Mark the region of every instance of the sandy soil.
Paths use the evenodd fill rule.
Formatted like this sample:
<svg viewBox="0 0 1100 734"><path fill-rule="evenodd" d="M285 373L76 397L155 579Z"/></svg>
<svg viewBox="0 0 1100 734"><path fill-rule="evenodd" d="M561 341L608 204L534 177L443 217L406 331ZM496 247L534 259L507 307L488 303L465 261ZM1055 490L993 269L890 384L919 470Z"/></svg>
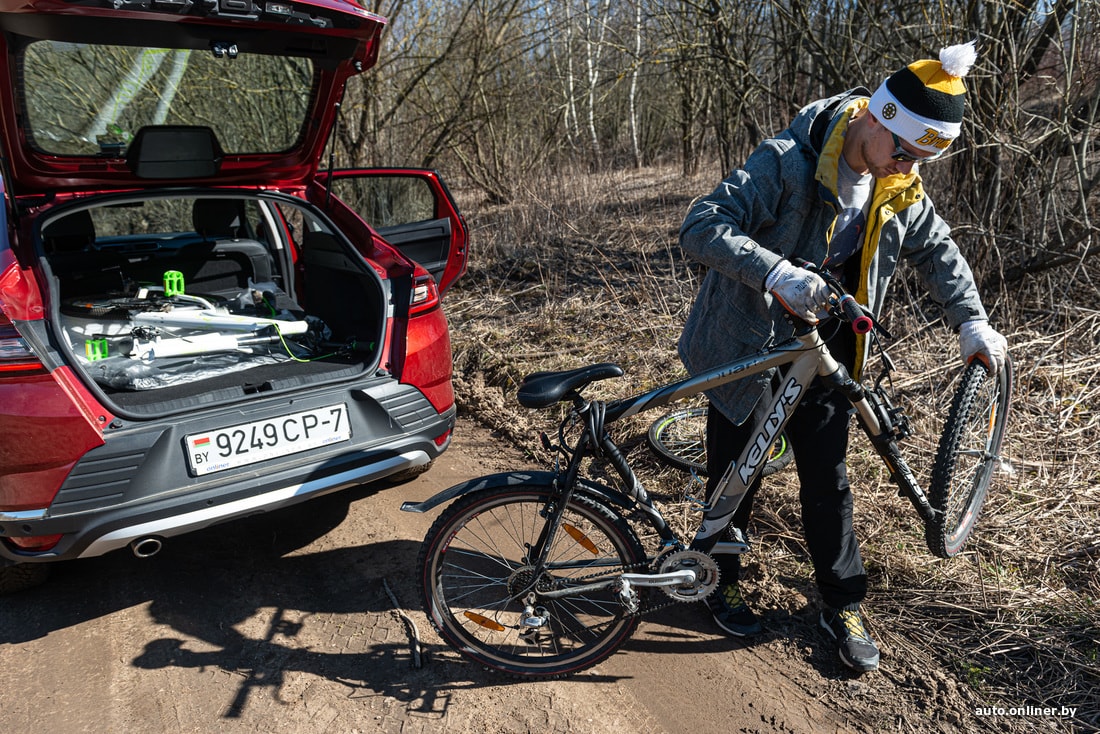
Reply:
<svg viewBox="0 0 1100 734"><path fill-rule="evenodd" d="M792 611L761 610L769 631L750 646L721 636L701 605L678 605L654 613L619 653L594 669L569 680L531 683L505 680L464 661L435 635L416 601L412 573L418 545L434 516L398 512L404 499L422 499L465 478L526 464L507 444L469 419L461 419L453 446L427 474L405 485L369 487L179 539L150 560L122 553L58 567L49 585L0 601L0 729L7 731L110 732L438 732L696 732L832 732L899 730L949 731L962 720L952 717L950 687L933 672L890 671L890 650L884 650L884 671L856 678L846 672L816 628L816 610L807 605ZM900 685L928 689L928 712L915 711L895 695Z"/></svg>

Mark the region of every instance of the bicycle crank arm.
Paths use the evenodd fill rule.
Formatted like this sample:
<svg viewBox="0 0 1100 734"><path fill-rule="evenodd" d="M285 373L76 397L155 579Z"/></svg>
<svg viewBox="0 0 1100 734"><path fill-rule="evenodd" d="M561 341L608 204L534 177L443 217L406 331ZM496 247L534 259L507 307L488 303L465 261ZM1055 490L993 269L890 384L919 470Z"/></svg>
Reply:
<svg viewBox="0 0 1100 734"><path fill-rule="evenodd" d="M653 574L641 574L631 573L623 574L620 578L631 585L642 587L657 587L691 585L697 581L697 573L691 569L681 569L675 571Z"/></svg>
<svg viewBox="0 0 1100 734"><path fill-rule="evenodd" d="M628 589L633 586L644 587L656 587L689 585L695 583L697 579L696 573L689 568L665 573L649 574L627 573L612 579L586 584L548 591L537 591L538 596L545 599L564 598L580 593L599 590L611 587L621 583Z"/></svg>

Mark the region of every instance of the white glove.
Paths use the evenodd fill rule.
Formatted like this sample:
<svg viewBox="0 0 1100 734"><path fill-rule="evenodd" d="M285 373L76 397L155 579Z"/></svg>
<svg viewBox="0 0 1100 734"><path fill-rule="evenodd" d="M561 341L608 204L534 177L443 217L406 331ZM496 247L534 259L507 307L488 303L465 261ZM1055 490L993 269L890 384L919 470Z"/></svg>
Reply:
<svg viewBox="0 0 1100 734"><path fill-rule="evenodd" d="M991 327L987 320L972 320L963 323L959 330L960 351L963 361L968 363L975 358L982 358L995 374L1001 369L1005 362L1007 355L1007 341L1005 337Z"/></svg>
<svg viewBox="0 0 1100 734"><path fill-rule="evenodd" d="M765 288L777 298L785 309L793 315L810 323L816 323L819 319L817 312L827 312L827 301L830 291L824 280L817 274L807 269L796 267L784 258L768 274L765 280Z"/></svg>

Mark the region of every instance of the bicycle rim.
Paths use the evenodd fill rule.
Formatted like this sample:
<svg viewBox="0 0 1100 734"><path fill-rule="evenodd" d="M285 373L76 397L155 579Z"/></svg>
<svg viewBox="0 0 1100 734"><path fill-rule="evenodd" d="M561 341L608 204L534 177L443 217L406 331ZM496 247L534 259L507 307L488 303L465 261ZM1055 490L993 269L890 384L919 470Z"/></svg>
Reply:
<svg viewBox="0 0 1100 734"><path fill-rule="evenodd" d="M669 465L682 470L695 472L701 476L707 476L706 426L707 422L707 408L697 407L673 411L660 417L651 425L647 435L648 443L662 461ZM769 476L788 466L793 459L793 452L785 433L781 433L772 446L761 475Z"/></svg>
<svg viewBox="0 0 1100 734"><path fill-rule="evenodd" d="M536 578L527 555L546 522L541 514L551 490L547 487L510 487L481 490L458 500L440 516L427 535L418 560L421 591L428 616L447 643L471 660L511 675L532 678L553 678L588 668L611 655L634 632L639 618L626 612L616 592L607 588L549 600L532 589L560 588L570 583L589 583L600 578L613 578L644 560L644 550L626 522L593 498L576 495L566 510L563 524L547 554L547 570Z"/></svg>
<svg viewBox="0 0 1100 734"><path fill-rule="evenodd" d="M762 476L767 477L781 470L790 464L794 457L793 450L787 437L785 432L779 435L773 444L762 472Z"/></svg>
<svg viewBox="0 0 1100 734"><path fill-rule="evenodd" d="M980 361L975 360L967 367L956 390L933 466L929 495L930 504L939 512L935 521L926 525L926 538L930 551L941 557L951 557L960 553L973 530L988 493L989 484L1001 461L1000 452L1010 408L1012 387L1012 370L1010 362L996 375L991 375Z"/></svg>
<svg viewBox="0 0 1100 734"><path fill-rule="evenodd" d="M660 417L651 426L647 435L648 442L659 458L666 463L681 470L692 471L702 475L706 475L706 436L707 408L697 407L673 411Z"/></svg>

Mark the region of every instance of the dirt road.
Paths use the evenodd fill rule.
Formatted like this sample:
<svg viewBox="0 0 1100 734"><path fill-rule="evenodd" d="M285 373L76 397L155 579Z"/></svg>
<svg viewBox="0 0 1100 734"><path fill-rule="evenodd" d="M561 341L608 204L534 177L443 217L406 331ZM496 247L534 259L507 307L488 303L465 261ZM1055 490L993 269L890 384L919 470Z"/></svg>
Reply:
<svg viewBox="0 0 1100 734"><path fill-rule="evenodd" d="M48 586L0 602L0 730L133 733L178 732L574 732L598 734L606 732L807 732L870 731L899 720L890 703L891 678L880 673L857 679L848 676L814 628L814 612L772 613L768 633L752 647L719 636L702 605L681 605L654 613L622 651L595 669L565 682L509 682L467 663L441 643L418 608L412 577L418 545L433 517L398 512L403 499L420 499L471 476L524 465L522 459L478 424L461 419L452 448L421 478L403 485L366 488L172 541L154 558L138 559L125 552L57 568ZM868 704L862 725L849 712ZM420 638L419 668L412 641Z"/></svg>

